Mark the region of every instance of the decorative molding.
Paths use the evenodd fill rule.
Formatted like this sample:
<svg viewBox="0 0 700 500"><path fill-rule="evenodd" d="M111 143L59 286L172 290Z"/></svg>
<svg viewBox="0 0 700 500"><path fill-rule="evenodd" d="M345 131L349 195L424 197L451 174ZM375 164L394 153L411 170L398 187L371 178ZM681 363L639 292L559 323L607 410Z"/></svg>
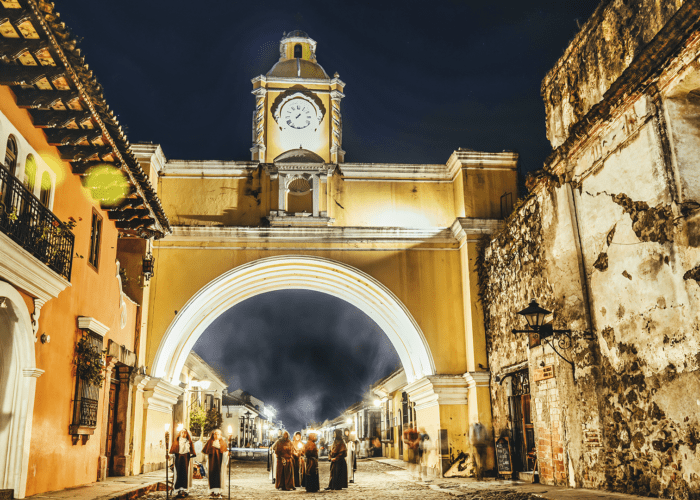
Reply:
<svg viewBox="0 0 700 500"><path fill-rule="evenodd" d="M391 180L417 180L450 181L451 179L448 175L445 164L396 164L374 163L340 163L340 167L342 171L343 178L347 180L349 179L370 181Z"/></svg>
<svg viewBox="0 0 700 500"><path fill-rule="evenodd" d="M453 237L461 243L470 236L479 235L490 235L495 233L501 229L504 223L503 220L497 219L460 218L457 218L450 228Z"/></svg>
<svg viewBox="0 0 700 500"><path fill-rule="evenodd" d="M38 339L37 335L39 328L39 320L41 309L46 302L46 300L39 298L33 298L34 309L31 315L31 319L34 342L36 343Z"/></svg>
<svg viewBox="0 0 700 500"><path fill-rule="evenodd" d="M319 216L315 217L310 214L306 215L297 214L291 215L280 215L278 210L276 213L271 212L271 215L266 217L272 227L280 227L284 228L291 227L326 227L330 226L335 222L335 218L323 217Z"/></svg>
<svg viewBox="0 0 700 500"><path fill-rule="evenodd" d="M416 410L420 410L438 405L467 405L467 382L463 376L457 375L429 375L406 385L405 391L416 406Z"/></svg>
<svg viewBox="0 0 700 500"><path fill-rule="evenodd" d="M0 232L0 279L4 280L16 287L25 291L31 296L43 301L42 305L59 295L59 293L71 285L69 281L60 276L24 249L5 234Z"/></svg>
<svg viewBox="0 0 700 500"><path fill-rule="evenodd" d="M123 292L123 288L122 281L120 273L120 263L118 259L116 259L116 277L118 284L119 297L120 323L120 329L124 329L127 323L128 315L125 298L125 293Z"/></svg>
<svg viewBox="0 0 700 500"><path fill-rule="evenodd" d="M467 386L469 389L474 388L485 387L489 387L490 383L490 372L484 371L478 372L466 372L463 376L467 382Z"/></svg>
<svg viewBox="0 0 700 500"><path fill-rule="evenodd" d="M446 164L448 175L453 180L460 170L469 169L475 169L479 170L484 169L513 170L517 168L519 157L518 153L510 152L493 153L459 149L453 152Z"/></svg>
<svg viewBox="0 0 700 500"><path fill-rule="evenodd" d="M23 376L28 377L35 378L39 378L43 373L44 375L45 371L41 369L35 368L24 368L26 369L22 369Z"/></svg>
<svg viewBox="0 0 700 500"><path fill-rule="evenodd" d="M205 161L168 160L159 173L160 177L191 177L195 178L210 177L248 177L254 170L258 168L259 162L255 161ZM264 145L259 147L265 148Z"/></svg>
<svg viewBox="0 0 700 500"><path fill-rule="evenodd" d="M146 386L151 379L151 377L143 374L138 374L133 376L133 384L136 388L137 392L143 393Z"/></svg>
<svg viewBox="0 0 700 500"><path fill-rule="evenodd" d="M167 236L158 243L160 248L168 248L161 243L168 242L262 242L347 243L353 242L390 243L400 242L413 244L422 243L456 244L450 228L440 228L412 229L385 227L272 227L265 228L249 227L191 226L174 226L172 234ZM292 219L288 216L283 216L284 219Z"/></svg>
<svg viewBox="0 0 700 500"><path fill-rule="evenodd" d="M161 173L167 162L167 160L160 144L146 143L131 144L131 148L137 160L144 160L149 162L154 168L159 175Z"/></svg>
<svg viewBox="0 0 700 500"><path fill-rule="evenodd" d="M178 402L178 398L185 391L178 386L172 384L161 378L151 378L145 386L144 393L144 401L146 410L152 410L170 414L174 405Z"/></svg>
<svg viewBox="0 0 700 500"><path fill-rule="evenodd" d="M117 344L117 343L110 339L108 342L107 353L107 357L112 357L120 363L127 366L131 367L135 367L137 363L137 358L136 354L126 348L125 346Z"/></svg>
<svg viewBox="0 0 700 500"><path fill-rule="evenodd" d="M88 330L103 337L110 329L105 325L101 323L92 317L78 316L78 325L79 329Z"/></svg>

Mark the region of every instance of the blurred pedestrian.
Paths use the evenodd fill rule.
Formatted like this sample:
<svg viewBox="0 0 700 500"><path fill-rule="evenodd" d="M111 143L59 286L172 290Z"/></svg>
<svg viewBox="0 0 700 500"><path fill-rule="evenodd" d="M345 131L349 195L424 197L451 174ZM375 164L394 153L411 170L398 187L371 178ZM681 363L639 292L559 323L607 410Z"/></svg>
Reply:
<svg viewBox="0 0 700 500"><path fill-rule="evenodd" d="M382 455L382 446L381 441L378 436L374 436L371 440L370 453L370 457L381 457Z"/></svg>
<svg viewBox="0 0 700 500"><path fill-rule="evenodd" d="M301 439L301 432L297 431L294 435L292 445L293 443L293 458L294 480L294 484L297 488L301 486L301 478L303 477L304 463L304 445Z"/></svg>
<svg viewBox="0 0 700 500"><path fill-rule="evenodd" d="M202 452L208 456L208 477L210 495L216 498L221 498L222 480L225 475L225 471L228 461L228 454L227 441L223 439L221 430L217 429L212 434L210 438L205 445Z"/></svg>
<svg viewBox="0 0 700 500"><path fill-rule="evenodd" d="M325 489L334 490L338 490L348 487L348 477L346 457L347 457L347 448L343 439L343 433L341 429L335 429L335 438L328 455L331 463L329 487Z"/></svg>
<svg viewBox="0 0 700 500"><path fill-rule="evenodd" d="M407 454L408 458L409 470L414 480L420 480L419 450L420 444L420 437L418 431L414 428L409 428L404 431L403 441L406 446Z"/></svg>
<svg viewBox="0 0 700 500"><path fill-rule="evenodd" d="M281 438L275 444L274 451L277 456L277 467L275 488L287 491L295 490L294 483L293 458L293 445L289 438L289 433L285 430Z"/></svg>
<svg viewBox="0 0 700 500"><path fill-rule="evenodd" d="M318 465L318 450L315 443L316 439L316 434L309 434L304 451L306 461L302 484L306 489L307 492L317 492L320 488Z"/></svg>

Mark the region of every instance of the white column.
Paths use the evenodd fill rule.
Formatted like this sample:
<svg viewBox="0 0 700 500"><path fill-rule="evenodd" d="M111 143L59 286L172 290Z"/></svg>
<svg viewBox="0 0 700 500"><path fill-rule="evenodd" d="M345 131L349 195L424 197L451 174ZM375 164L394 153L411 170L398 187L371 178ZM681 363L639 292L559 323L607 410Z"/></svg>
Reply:
<svg viewBox="0 0 700 500"><path fill-rule="evenodd" d="M313 217L319 217L320 193L320 182L318 173L312 176L313 181L312 192L312 207Z"/></svg>
<svg viewBox="0 0 700 500"><path fill-rule="evenodd" d="M278 215L282 216L286 210L286 205L285 200L286 196L286 175L280 173L278 183L279 183L278 194Z"/></svg>

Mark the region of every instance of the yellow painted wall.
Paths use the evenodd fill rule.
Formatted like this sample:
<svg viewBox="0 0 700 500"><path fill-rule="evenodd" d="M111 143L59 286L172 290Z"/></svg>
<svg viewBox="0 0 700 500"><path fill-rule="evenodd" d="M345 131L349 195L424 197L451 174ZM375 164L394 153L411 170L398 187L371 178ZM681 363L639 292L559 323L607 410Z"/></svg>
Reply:
<svg viewBox="0 0 700 500"><path fill-rule="evenodd" d="M514 204L517 198L517 177L514 171L509 169L471 167L464 170L461 177L464 202L464 216L475 218L501 218L501 196L505 193L512 193Z"/></svg>
<svg viewBox="0 0 700 500"><path fill-rule="evenodd" d="M454 250L390 251L374 251L368 248L367 251L294 251L293 254L305 254L339 261L357 268L374 277L390 289L408 309L421 328L433 355L438 373L447 374L463 374L466 370L463 312L461 307L462 293L459 269L459 252ZM156 273L151 283L150 327L147 365L151 367L161 338L179 310L202 287L220 275L243 264L267 257L290 254L283 247L279 250L242 250L206 249L207 244L198 245L192 249L170 248L166 240L155 243ZM197 272L182 272L188 268ZM287 245L297 247L298 242ZM177 241L176 246L183 246Z"/></svg>

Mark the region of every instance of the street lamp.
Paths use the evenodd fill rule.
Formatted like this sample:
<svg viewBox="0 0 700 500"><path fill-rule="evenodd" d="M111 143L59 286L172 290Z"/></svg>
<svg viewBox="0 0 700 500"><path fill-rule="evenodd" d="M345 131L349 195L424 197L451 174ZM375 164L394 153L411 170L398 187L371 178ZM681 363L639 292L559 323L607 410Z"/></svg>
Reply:
<svg viewBox="0 0 700 500"><path fill-rule="evenodd" d="M572 345L571 330L563 330L553 329L551 322L545 324L546 318L553 313L541 307L534 298L530 303L528 307L518 312L517 314L525 317L529 330L512 330L512 334L523 333L529 334L529 344L531 348L540 344L540 340L544 340L554 351L559 357L571 365L572 371L575 376L575 364L564 356L556 349L555 345L547 340L550 336L561 350L566 350L570 349Z"/></svg>
<svg viewBox="0 0 700 500"><path fill-rule="evenodd" d="M166 465L166 499L170 500L169 499L169 493L170 489L169 484L169 440L170 436L169 434L170 424L166 423L164 426L165 436L165 443Z"/></svg>
<svg viewBox="0 0 700 500"><path fill-rule="evenodd" d="M232 438L232 427L233 426L229 425L227 431L228 429L228 449L229 453L228 460L228 500L230 500L231 484L231 460Z"/></svg>

